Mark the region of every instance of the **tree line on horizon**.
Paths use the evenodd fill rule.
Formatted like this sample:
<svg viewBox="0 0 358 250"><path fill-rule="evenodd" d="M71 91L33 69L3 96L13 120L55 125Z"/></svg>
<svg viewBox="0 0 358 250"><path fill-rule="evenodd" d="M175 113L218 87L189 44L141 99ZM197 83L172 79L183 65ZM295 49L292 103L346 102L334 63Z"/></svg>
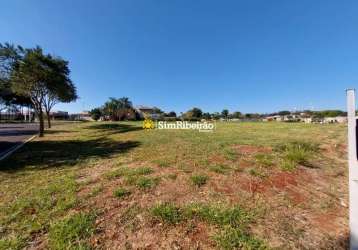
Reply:
<svg viewBox="0 0 358 250"><path fill-rule="evenodd" d="M52 127L51 126L50 112L55 105L60 102L70 102L75 101L78 97L76 88L70 78L69 62L59 57L44 53L41 47L29 48L25 48L8 43L0 44L0 107L21 105L33 109L39 121L39 135L41 138L44 134L44 118L47 117L48 128Z"/></svg>
<svg viewBox="0 0 358 250"><path fill-rule="evenodd" d="M291 112L285 110L269 114L251 113L242 113L237 111L230 113L228 109L224 109L220 112L215 112L211 113L202 111L202 109L195 107L179 115L174 110L167 113L156 107L154 107L152 113L156 115L157 119L172 120L182 120L197 121L202 119L209 120L214 120L223 119L227 120L232 119L258 119L270 116L279 115L281 116L299 114L303 113L307 116L310 116L316 118L346 116L346 112L339 110L331 110L315 111L307 110ZM139 120L143 118L133 106L132 102L130 101L128 97L116 98L112 97L100 107L92 109L90 112L91 117L96 121L100 119L113 121L132 120Z"/></svg>

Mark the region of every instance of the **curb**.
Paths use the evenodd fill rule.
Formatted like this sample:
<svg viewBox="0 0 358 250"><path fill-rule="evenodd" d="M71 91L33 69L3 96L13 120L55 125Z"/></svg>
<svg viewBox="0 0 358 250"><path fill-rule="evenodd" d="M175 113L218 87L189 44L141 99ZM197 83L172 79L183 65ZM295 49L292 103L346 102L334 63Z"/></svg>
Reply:
<svg viewBox="0 0 358 250"><path fill-rule="evenodd" d="M7 151L6 152L5 154L0 157L0 161L4 160L6 158L19 149L28 142L29 142L34 139L37 135L33 135L33 136L17 145L14 146Z"/></svg>

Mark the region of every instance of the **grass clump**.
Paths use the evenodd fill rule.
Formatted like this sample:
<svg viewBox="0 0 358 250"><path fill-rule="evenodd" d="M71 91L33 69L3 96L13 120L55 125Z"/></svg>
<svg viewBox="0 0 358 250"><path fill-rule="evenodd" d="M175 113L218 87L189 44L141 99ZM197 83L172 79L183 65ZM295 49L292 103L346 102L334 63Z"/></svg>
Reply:
<svg viewBox="0 0 358 250"><path fill-rule="evenodd" d="M106 177L109 179L114 179L118 177L125 176L127 176L125 177L131 176L148 175L154 172L152 168L148 167L131 168L127 167L121 167L121 168L114 170L106 174Z"/></svg>
<svg viewBox="0 0 358 250"><path fill-rule="evenodd" d="M88 214L80 213L72 216L54 224L50 227L49 232L49 245L51 249L88 249L90 248L86 240L91 236L94 231L94 221L95 217L94 214Z"/></svg>
<svg viewBox="0 0 358 250"><path fill-rule="evenodd" d="M311 166L310 162L309 162L313 155L313 153L318 151L319 149L318 145L313 143L297 141L281 144L276 146L275 150L281 154L282 160L281 168L284 170L291 170L296 169L297 165L301 165L310 167Z"/></svg>
<svg viewBox="0 0 358 250"><path fill-rule="evenodd" d="M181 209L171 203L162 203L154 206L151 210L151 214L156 218L166 223L171 224L176 224L180 222L183 218Z"/></svg>
<svg viewBox="0 0 358 250"><path fill-rule="evenodd" d="M156 177L158 178L143 177L139 177L136 181L135 184L138 188L143 189L150 189L158 185L160 181L160 178Z"/></svg>
<svg viewBox="0 0 358 250"><path fill-rule="evenodd" d="M122 198L130 195L131 193L132 192L124 188L119 188L115 190L113 194L114 194L114 196L118 198Z"/></svg>
<svg viewBox="0 0 358 250"><path fill-rule="evenodd" d="M251 214L242 208L238 206L231 208L226 208L218 206L212 206L204 204L199 203L195 203L186 207L184 211L186 218L197 218L211 224L224 226L225 225L230 225L234 227L246 227L247 223L251 221L253 217L253 214Z"/></svg>
<svg viewBox="0 0 358 250"><path fill-rule="evenodd" d="M203 175L200 174L196 175L192 175L190 178L190 179L193 184L194 185L198 187L200 187L206 184L209 178L207 175Z"/></svg>
<svg viewBox="0 0 358 250"><path fill-rule="evenodd" d="M252 168L249 170L249 174L256 177L263 178L267 177L267 175L264 170L265 169L263 169L259 167L260 168Z"/></svg>
<svg viewBox="0 0 358 250"><path fill-rule="evenodd" d="M228 173L230 169L228 166L220 164L216 165L213 165L209 167L209 170L215 172L215 173L224 174Z"/></svg>
<svg viewBox="0 0 358 250"><path fill-rule="evenodd" d="M273 165L274 165L274 160L272 155L266 154L256 154L255 157L256 162L261 166L265 167L269 167Z"/></svg>
<svg viewBox="0 0 358 250"><path fill-rule="evenodd" d="M268 248L264 243L263 241L252 236L246 233L239 229L230 226L226 226L221 232L214 236L214 240L215 240L220 249L228 250L235 249L245 249L249 250L254 249L263 250Z"/></svg>

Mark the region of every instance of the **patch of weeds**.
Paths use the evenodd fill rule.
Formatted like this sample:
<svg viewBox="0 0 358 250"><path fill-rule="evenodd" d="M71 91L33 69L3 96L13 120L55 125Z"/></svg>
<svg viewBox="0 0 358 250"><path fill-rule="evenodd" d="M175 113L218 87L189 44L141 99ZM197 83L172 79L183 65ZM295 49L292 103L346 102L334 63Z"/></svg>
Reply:
<svg viewBox="0 0 358 250"><path fill-rule="evenodd" d="M135 185L141 189L150 189L158 185L160 181L160 178L158 177L154 178L146 177L140 177L136 180Z"/></svg>
<svg viewBox="0 0 358 250"><path fill-rule="evenodd" d="M194 203L184 208L184 213L186 218L197 218L211 224L224 226L225 225L230 225L234 227L239 227L244 228L253 218L253 214L238 206L232 208L228 208L217 206L212 206L204 204L198 203Z"/></svg>
<svg viewBox="0 0 358 250"><path fill-rule="evenodd" d="M256 154L255 157L256 161L260 166L269 167L273 165L274 165L274 159L272 155L266 154Z"/></svg>
<svg viewBox="0 0 358 250"><path fill-rule="evenodd" d="M292 170L296 168L298 164L305 166L310 167L312 166L309 161L312 157L313 153L318 151L319 149L318 145L316 144L305 142L297 141L293 141L295 142L291 142L283 144L278 145L275 147L275 151L279 152L281 154L282 160L281 168L284 170Z"/></svg>
<svg viewBox="0 0 358 250"><path fill-rule="evenodd" d="M49 230L49 245L51 249L88 249L90 248L86 240L91 236L94 231L94 226L95 214L88 214L80 213L72 216L56 223L52 225Z"/></svg>
<svg viewBox="0 0 358 250"><path fill-rule="evenodd" d="M168 173L167 178L168 178L172 180L176 180L177 178L177 174L173 173L169 174Z"/></svg>
<svg viewBox="0 0 358 250"><path fill-rule="evenodd" d="M213 165L209 167L209 170L214 172L216 173L223 174L227 174L229 172L230 168L228 166L220 164L216 165Z"/></svg>
<svg viewBox="0 0 358 250"><path fill-rule="evenodd" d="M153 207L150 211L153 216L163 222L170 224L176 224L180 222L183 219L181 211L178 207L171 203L161 203L163 204L158 204Z"/></svg>
<svg viewBox="0 0 358 250"><path fill-rule="evenodd" d="M223 151L224 157L228 160L233 161L237 160L237 154L235 150L230 148L228 148Z"/></svg>
<svg viewBox="0 0 358 250"><path fill-rule="evenodd" d="M263 169L259 167L260 168L252 168L249 170L249 174L256 177L263 178L267 177L267 175Z"/></svg>
<svg viewBox="0 0 358 250"><path fill-rule="evenodd" d="M158 167L165 168L170 167L170 163L169 160L165 159L159 159L154 162L154 163L158 165Z"/></svg>
<svg viewBox="0 0 358 250"><path fill-rule="evenodd" d="M17 250L24 249L26 245L26 243L25 239L18 237L14 238L8 239L0 239L0 249L5 249L3 250L8 249Z"/></svg>
<svg viewBox="0 0 358 250"><path fill-rule="evenodd" d="M88 197L93 197L97 195L101 192L103 191L103 186L101 185L97 185L99 186L94 187L89 194Z"/></svg>
<svg viewBox="0 0 358 250"><path fill-rule="evenodd" d="M122 167L118 169L117 169L106 174L106 177L109 179L114 179L121 176L133 176L144 175L148 175L154 172L152 168L148 167L131 168L127 167Z"/></svg>
<svg viewBox="0 0 358 250"><path fill-rule="evenodd" d="M190 179L193 184L194 185L198 187L200 187L206 184L209 178L207 175L197 174L199 175L192 175L190 178Z"/></svg>
<svg viewBox="0 0 358 250"><path fill-rule="evenodd" d="M235 249L244 249L248 250L255 249L260 250L269 249L263 241L254 237L249 234L248 234L237 228L232 227L230 226L226 226L221 232L214 236L214 239L219 247L222 249L228 250Z"/></svg>
<svg viewBox="0 0 358 250"><path fill-rule="evenodd" d="M115 190L113 194L114 194L114 196L118 198L122 198L130 195L131 193L132 192L124 188L119 188Z"/></svg>
<svg viewBox="0 0 358 250"><path fill-rule="evenodd" d="M33 190L30 186L26 195L20 196L10 205L4 206L0 206L0 224L5 230L1 234L2 241L1 239L0 245L11 246L10 248L17 249L16 245L22 246L32 234L39 232L47 228L52 220L57 217L63 216L67 210L75 206L78 201L76 195L78 186L73 175L69 175L58 178L54 178L51 183L46 185L45 187L37 186ZM12 238L12 235L7 234L11 232L15 232L20 235L19 238Z"/></svg>

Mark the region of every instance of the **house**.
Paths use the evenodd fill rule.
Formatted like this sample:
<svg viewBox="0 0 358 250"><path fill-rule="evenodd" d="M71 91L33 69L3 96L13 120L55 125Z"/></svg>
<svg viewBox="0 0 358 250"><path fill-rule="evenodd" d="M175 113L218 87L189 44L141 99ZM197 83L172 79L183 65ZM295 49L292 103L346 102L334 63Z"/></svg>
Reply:
<svg viewBox="0 0 358 250"><path fill-rule="evenodd" d="M327 117L323 118L323 123L346 123L347 121L347 117L343 116L339 116L335 117Z"/></svg>
<svg viewBox="0 0 358 250"><path fill-rule="evenodd" d="M268 116L264 118L263 117L263 121L283 121L284 117L279 115L275 115L271 116Z"/></svg>
<svg viewBox="0 0 358 250"><path fill-rule="evenodd" d="M156 107L152 107L144 106L140 105L140 106L135 107L136 112L139 114L140 118L142 118L159 119L161 116L161 114L157 113L157 109L158 110Z"/></svg>
<svg viewBox="0 0 358 250"><path fill-rule="evenodd" d="M70 117L69 116L68 112L64 111L57 111L53 112L50 112L50 115L51 119L56 120L66 120Z"/></svg>
<svg viewBox="0 0 358 250"><path fill-rule="evenodd" d="M82 121L93 121L93 120L89 112L90 111L83 111L80 113L72 114L69 116L71 120Z"/></svg>

